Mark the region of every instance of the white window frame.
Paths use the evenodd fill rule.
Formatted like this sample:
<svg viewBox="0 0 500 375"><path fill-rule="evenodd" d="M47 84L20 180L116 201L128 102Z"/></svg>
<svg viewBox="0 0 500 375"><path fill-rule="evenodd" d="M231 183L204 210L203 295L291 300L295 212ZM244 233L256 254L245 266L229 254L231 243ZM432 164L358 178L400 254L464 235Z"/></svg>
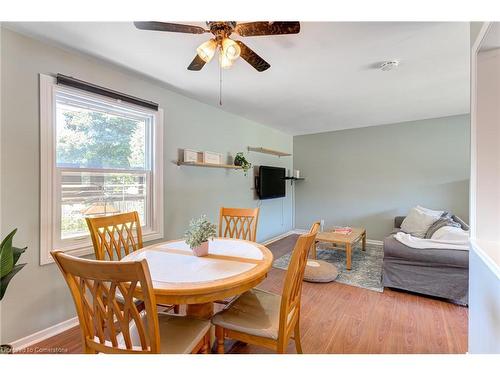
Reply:
<svg viewBox="0 0 500 375"><path fill-rule="evenodd" d="M153 147L151 171L145 175L149 176L147 181L150 185L148 192L150 196L147 209L150 225L143 227L143 242L150 241L164 238L164 231L163 222L164 218L163 197L163 111L160 107L157 111L148 109L114 99L57 84L55 78L48 75L40 74L40 261L41 265L49 264L54 262L50 253L58 244L55 232L60 215L60 205L57 199L60 193L58 186L56 164L56 92L64 92L73 93L109 104L116 105L146 112L153 117L153 122L151 138ZM70 244L58 249L75 256L82 256L94 253L90 235L76 238ZM123 172L121 169L115 172Z"/></svg>

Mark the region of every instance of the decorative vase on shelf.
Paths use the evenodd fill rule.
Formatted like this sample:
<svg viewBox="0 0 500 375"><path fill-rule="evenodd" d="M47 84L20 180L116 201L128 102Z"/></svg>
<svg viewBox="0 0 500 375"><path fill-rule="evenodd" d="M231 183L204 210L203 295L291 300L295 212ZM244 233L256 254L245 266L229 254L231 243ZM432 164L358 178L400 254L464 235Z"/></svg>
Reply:
<svg viewBox="0 0 500 375"><path fill-rule="evenodd" d="M235 157L234 160L234 165L237 166L242 167L243 170L245 175L246 176L249 169L251 168L252 164L248 162L244 156L243 152L238 152Z"/></svg>
<svg viewBox="0 0 500 375"><path fill-rule="evenodd" d="M199 257L207 256L209 252L209 244L207 240L200 245L192 249L192 250L194 254L195 255Z"/></svg>

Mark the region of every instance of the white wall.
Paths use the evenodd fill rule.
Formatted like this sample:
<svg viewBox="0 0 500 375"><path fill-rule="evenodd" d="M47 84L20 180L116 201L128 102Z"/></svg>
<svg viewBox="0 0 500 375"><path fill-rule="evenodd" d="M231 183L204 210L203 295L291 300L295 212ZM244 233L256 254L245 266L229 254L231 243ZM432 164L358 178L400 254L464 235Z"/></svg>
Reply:
<svg viewBox="0 0 500 375"><path fill-rule="evenodd" d="M258 234L259 242L292 229L292 198L289 190L286 198L259 202L254 196L252 172L247 177L240 171L207 168L177 167L172 161L177 160L179 147L220 152L226 154L246 150L247 146L262 146L292 153L292 137L270 128L182 96L167 89L165 85L105 62L43 43L3 28L1 38L2 72L1 157L1 236L18 227L15 244L29 246L21 261L29 263L11 282L0 307L0 342L10 342L75 316L73 304L67 287L56 265L39 266L39 183L40 179L39 156L39 100L38 75L61 73L159 103L164 110L164 137L165 239L174 239L182 236L190 218L206 213L212 221L217 219L220 206L261 207ZM249 161L255 164L282 166L291 169L293 160L250 152Z"/></svg>
<svg viewBox="0 0 500 375"><path fill-rule="evenodd" d="M476 237L481 240L492 241L500 241L500 233L499 229L500 219L500 112L500 49L479 53L477 61L477 100L476 133L477 146L476 157L476 176L477 182L476 189Z"/></svg>
<svg viewBox="0 0 500 375"><path fill-rule="evenodd" d="M471 250L469 258L469 270L470 274L469 285L469 320L468 351L473 354L490 353L500 353L500 270L488 257L484 252L485 244L478 246L474 245Z"/></svg>
<svg viewBox="0 0 500 375"><path fill-rule="evenodd" d="M476 60L476 52L479 43L486 29L483 28L472 50L472 74L471 137L472 141L471 166L471 248L469 268L469 353L500 353L500 176L500 49L481 51ZM500 40L500 28L496 28L496 35L493 40ZM491 49L490 39L488 43Z"/></svg>
<svg viewBox="0 0 500 375"><path fill-rule="evenodd" d="M367 229L368 239L381 240L392 231L395 215L406 215L409 209L417 204L436 209L447 209L468 222L469 210L468 192L469 182L469 115L447 117L298 136L294 136L294 168L299 169L307 179L296 184L296 228L308 228L311 221L325 219L327 227L338 225L362 226Z"/></svg>

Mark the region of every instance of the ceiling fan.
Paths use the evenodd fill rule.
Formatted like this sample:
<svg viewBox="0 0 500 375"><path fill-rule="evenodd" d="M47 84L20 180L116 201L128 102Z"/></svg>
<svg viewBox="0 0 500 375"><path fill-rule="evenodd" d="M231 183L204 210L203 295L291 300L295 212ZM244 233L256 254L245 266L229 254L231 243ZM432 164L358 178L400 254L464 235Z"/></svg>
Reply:
<svg viewBox="0 0 500 375"><path fill-rule="evenodd" d="M227 68L231 67L234 61L241 57L260 72L267 70L271 65L268 63L241 41L231 39L230 36L234 33L242 37L253 36L267 36L272 35L295 34L299 33L300 29L300 23L295 21L289 22L266 22L266 21L243 23L239 23L232 21L211 21L207 22L208 29L197 26L169 23L150 21L145 22L133 22L138 29L147 30L199 34L208 33L212 33L214 37L203 43L197 49L197 54L188 67L187 70L197 71L201 70L205 64L211 61L214 56L216 51L219 51L219 63L222 68Z"/></svg>

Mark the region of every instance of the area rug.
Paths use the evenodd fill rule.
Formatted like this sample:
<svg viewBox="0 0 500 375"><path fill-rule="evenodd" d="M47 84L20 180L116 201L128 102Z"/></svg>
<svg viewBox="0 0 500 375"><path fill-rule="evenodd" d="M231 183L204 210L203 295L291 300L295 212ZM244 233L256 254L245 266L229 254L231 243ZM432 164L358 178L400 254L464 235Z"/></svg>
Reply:
<svg viewBox="0 0 500 375"><path fill-rule="evenodd" d="M383 250L382 245L366 244L366 251L362 251L360 245L355 246L352 253L352 259L351 270L347 271L345 266L346 256L345 251L333 248L327 244L319 243L317 249L317 259L323 260L333 264L337 267L339 274L335 282L346 284L379 292L384 291L381 280L382 272ZM273 268L287 270L290 259L291 253L288 253L273 261Z"/></svg>

